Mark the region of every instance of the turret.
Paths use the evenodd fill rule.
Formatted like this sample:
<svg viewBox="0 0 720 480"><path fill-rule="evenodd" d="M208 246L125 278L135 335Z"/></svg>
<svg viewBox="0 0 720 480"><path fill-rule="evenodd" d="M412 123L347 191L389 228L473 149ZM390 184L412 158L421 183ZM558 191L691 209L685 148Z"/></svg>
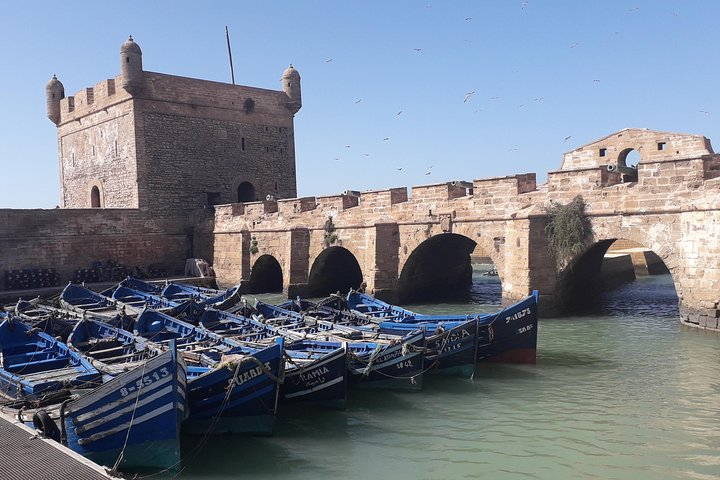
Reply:
<svg viewBox="0 0 720 480"><path fill-rule="evenodd" d="M50 120L57 125L60 121L61 118L60 101L65 97L63 85L54 74L52 78L47 84L46 89L47 115Z"/></svg>
<svg viewBox="0 0 720 480"><path fill-rule="evenodd" d="M134 95L142 91L143 85L142 53L138 44L134 42L132 36L129 36L128 40L121 46L120 54L122 82L122 86L129 94Z"/></svg>
<svg viewBox="0 0 720 480"><path fill-rule="evenodd" d="M284 72L282 78L283 90L289 98L287 105L288 109L294 114L298 112L302 105L301 97L300 76L298 72L291 64Z"/></svg>

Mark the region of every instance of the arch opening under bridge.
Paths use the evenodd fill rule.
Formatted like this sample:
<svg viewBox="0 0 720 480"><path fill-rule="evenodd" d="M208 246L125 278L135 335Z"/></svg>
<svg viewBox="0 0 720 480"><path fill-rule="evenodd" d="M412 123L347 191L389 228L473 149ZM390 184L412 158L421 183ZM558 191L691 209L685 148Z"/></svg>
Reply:
<svg viewBox="0 0 720 480"><path fill-rule="evenodd" d="M402 303L452 298L460 296L466 296L472 283L472 276L471 253L475 250L476 242L465 236L451 233L444 233L432 237L420 243L410 255L403 267L398 280L398 299Z"/></svg>
<svg viewBox="0 0 720 480"><path fill-rule="evenodd" d="M355 256L348 250L339 246L332 246L323 250L317 257L312 265L308 279L308 296L323 296L338 292L346 293L351 289L358 289L363 281L362 270Z"/></svg>
<svg viewBox="0 0 720 480"><path fill-rule="evenodd" d="M279 263L273 256L265 254L260 256L255 262L252 268L248 286L248 293L271 293L282 292L283 288L283 276L282 269Z"/></svg>
<svg viewBox="0 0 720 480"><path fill-rule="evenodd" d="M667 315L674 318L678 312L678 298L675 281L661 256L636 242L620 238L612 238L597 241L570 263L561 274L558 285L558 291L564 302L564 314L591 314L616 315L629 311L637 311L638 302L647 305L648 315Z"/></svg>

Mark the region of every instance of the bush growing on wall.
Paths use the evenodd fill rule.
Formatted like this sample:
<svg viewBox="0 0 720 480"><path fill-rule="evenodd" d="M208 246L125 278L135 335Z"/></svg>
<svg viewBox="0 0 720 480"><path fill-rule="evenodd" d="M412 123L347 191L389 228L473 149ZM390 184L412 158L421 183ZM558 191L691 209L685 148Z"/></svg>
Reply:
<svg viewBox="0 0 720 480"><path fill-rule="evenodd" d="M546 209L549 218L545 230L549 243L549 248L555 259L559 269L566 267L573 258L583 252L586 247L586 242L591 232L590 221L586 213L586 204L582 196L578 195L568 205L552 201Z"/></svg>

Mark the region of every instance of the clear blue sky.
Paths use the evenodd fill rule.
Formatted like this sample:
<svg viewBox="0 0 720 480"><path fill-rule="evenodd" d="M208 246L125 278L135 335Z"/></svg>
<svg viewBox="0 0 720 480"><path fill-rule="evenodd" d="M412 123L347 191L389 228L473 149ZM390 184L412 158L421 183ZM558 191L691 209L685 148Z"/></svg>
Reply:
<svg viewBox="0 0 720 480"><path fill-rule="evenodd" d="M55 72L69 95L119 73L119 47L130 33L142 48L144 70L230 82L224 27L230 28L236 79L239 84L279 90L282 71L292 62L302 75L303 108L295 118L298 193L303 196L339 193L346 189L365 190L536 172L540 182L561 165L562 153L621 129L632 127L700 134L720 142L717 37L720 2L684 0L587 0L402 1L392 0L340 1L125 1L119 2L11 2L4 4L0 25L0 44L3 51L0 75L0 160L4 188L0 208L51 208L60 202L56 128L46 117L44 86Z"/></svg>

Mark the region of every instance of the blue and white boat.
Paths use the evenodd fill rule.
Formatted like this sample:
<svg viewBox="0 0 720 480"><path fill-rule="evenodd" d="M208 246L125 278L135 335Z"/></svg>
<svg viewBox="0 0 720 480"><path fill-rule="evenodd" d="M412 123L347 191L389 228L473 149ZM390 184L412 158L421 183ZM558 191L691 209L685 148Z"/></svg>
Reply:
<svg viewBox="0 0 720 480"><path fill-rule="evenodd" d="M347 306L349 310L375 319L381 331L401 333L421 327L428 331L434 331L440 328L446 330L453 329L465 322L473 319L477 321L477 336L476 361L489 361L509 363L536 363L538 312L538 295L537 291L518 302L493 313L469 315L429 315L419 314L381 301L363 293L351 291L346 298Z"/></svg>
<svg viewBox="0 0 720 480"><path fill-rule="evenodd" d="M180 466L180 431L182 422L187 416L187 368L183 359L174 348L170 349L142 362L134 368L107 381L99 387L60 407L60 416L67 446L97 463L119 469L143 467L166 469Z"/></svg>
<svg viewBox="0 0 720 480"><path fill-rule="evenodd" d="M256 345L269 342L281 335L285 340L285 367L284 380L280 387L280 403L309 403L334 408L345 408L347 400L348 376L347 353L346 344L334 343L328 348L318 347L319 342L311 342L303 339L292 331L264 324L254 319L209 308L200 317L199 322L203 327L230 339L242 342L251 342Z"/></svg>
<svg viewBox="0 0 720 480"><path fill-rule="evenodd" d="M0 325L0 398L7 400L37 400L47 393L68 389L91 388L98 386L102 380L100 372L78 353L53 337L31 327L18 320L14 320L12 315L5 315Z"/></svg>
<svg viewBox="0 0 720 480"><path fill-rule="evenodd" d="M62 291L59 298L59 302L62 308L66 310L80 313L95 318L99 318L108 323L120 326L126 329L130 328L133 318L141 312L142 307L135 306L123 303L96 292L82 285L69 283Z"/></svg>
<svg viewBox="0 0 720 480"><path fill-rule="evenodd" d="M184 432L199 434L238 433L268 435L272 433L284 363L282 338L278 338L274 344L257 348L253 348L153 310L147 309L136 318L135 333L153 342L165 345L172 341L176 342L178 349L188 363L188 404L190 413L183 425Z"/></svg>
<svg viewBox="0 0 720 480"><path fill-rule="evenodd" d="M422 328L425 332L424 359L424 372L456 376L470 378L474 373L478 336L478 327L476 318L467 318L457 321L434 324L406 324L401 328L382 328L383 320L371 315L366 315L357 311L341 310L340 306L345 304L343 299L334 296L329 298L327 302L317 304L304 300L291 301L281 305L280 307L303 313L309 316L331 322L335 325L356 328L364 332L369 331L382 334L401 336Z"/></svg>
<svg viewBox="0 0 720 480"><path fill-rule="evenodd" d="M291 310L257 301L254 307L269 323L285 331L293 332L313 342L316 349L326 349L335 348L344 343L347 347L349 360L350 384L371 388L384 388L398 390L421 390L424 370L425 334L419 327L408 333L389 335L380 334L371 330L315 318Z"/></svg>

